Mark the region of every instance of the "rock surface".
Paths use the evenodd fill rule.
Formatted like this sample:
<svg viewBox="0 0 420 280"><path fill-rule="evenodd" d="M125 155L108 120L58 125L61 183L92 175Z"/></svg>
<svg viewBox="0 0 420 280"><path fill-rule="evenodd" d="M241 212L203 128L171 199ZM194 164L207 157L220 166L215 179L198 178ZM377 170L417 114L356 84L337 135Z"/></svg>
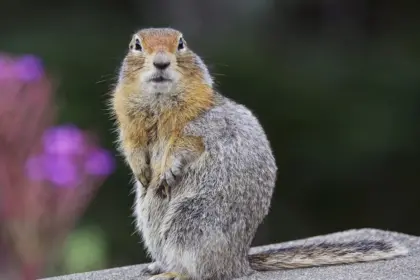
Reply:
<svg viewBox="0 0 420 280"><path fill-rule="evenodd" d="M364 279L373 280L420 280L420 237L412 236L404 234L373 229L362 229L358 230L351 230L300 240L252 248L250 252L255 252L269 248L277 248L291 245L304 244L308 245L313 242L326 241L347 241L362 236L368 238L375 236L392 239L404 245L408 248L409 252L407 256L384 261L378 261L367 263L360 263L348 265L340 265L300 269L282 270L273 272L255 273L254 275L236 279L245 280L257 279L264 280L331 280L360 280ZM138 265L70 275L58 277L46 278L43 280L147 280L148 276L141 276L140 270L145 266L144 265Z"/></svg>

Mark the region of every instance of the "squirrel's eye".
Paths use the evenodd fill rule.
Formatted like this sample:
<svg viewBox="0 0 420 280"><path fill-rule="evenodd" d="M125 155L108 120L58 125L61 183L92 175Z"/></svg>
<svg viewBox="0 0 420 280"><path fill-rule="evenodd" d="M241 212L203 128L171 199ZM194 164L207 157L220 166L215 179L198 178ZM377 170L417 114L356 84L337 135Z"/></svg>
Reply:
<svg viewBox="0 0 420 280"><path fill-rule="evenodd" d="M180 50L184 49L184 40L181 38L180 37L178 44L178 50Z"/></svg>
<svg viewBox="0 0 420 280"><path fill-rule="evenodd" d="M135 44L135 50L140 51L142 50L142 47L140 43L139 39L136 39Z"/></svg>

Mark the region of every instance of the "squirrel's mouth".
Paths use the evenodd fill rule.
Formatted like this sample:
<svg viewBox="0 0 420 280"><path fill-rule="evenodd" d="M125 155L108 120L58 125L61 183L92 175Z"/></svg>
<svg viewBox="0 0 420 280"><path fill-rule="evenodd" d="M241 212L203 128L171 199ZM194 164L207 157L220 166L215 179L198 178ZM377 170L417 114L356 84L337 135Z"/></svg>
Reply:
<svg viewBox="0 0 420 280"><path fill-rule="evenodd" d="M169 82L172 80L163 76L156 76L151 78L150 77L149 81L152 82L158 83Z"/></svg>

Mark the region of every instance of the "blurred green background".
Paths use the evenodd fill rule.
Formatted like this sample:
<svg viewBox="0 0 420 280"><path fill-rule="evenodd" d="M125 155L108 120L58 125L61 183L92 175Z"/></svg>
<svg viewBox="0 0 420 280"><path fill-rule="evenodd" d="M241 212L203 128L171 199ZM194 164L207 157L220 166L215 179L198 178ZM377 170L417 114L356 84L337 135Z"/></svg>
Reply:
<svg viewBox="0 0 420 280"><path fill-rule="evenodd" d="M278 181L271 212L257 234L254 245L278 242L353 228L372 227L420 235L420 30L420 3L414 1L362 0L265 1L261 0L164 1L90 0L56 1L0 0L0 50L14 54L31 53L43 58L47 68L57 81L57 100L60 109L59 122L71 122L99 134L103 145L115 151L113 126L107 111L106 100L133 32L142 27L173 27L182 31L191 48L204 58L224 94L248 106L260 119L272 143L279 167ZM132 196L129 171L117 152L118 169L104 185L68 239L62 261L48 273L53 275L128 265L148 261L139 236L135 234L132 215Z"/></svg>

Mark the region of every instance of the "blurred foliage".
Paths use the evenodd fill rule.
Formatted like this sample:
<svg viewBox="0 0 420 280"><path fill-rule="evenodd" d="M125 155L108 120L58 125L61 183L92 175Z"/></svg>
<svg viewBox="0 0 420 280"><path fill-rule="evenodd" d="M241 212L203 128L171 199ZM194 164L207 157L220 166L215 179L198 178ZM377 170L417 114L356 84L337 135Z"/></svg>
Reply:
<svg viewBox="0 0 420 280"><path fill-rule="evenodd" d="M102 137L103 142L115 151L113 128L107 112L106 101L131 35L138 28L153 26L170 26L182 30L188 43L208 64L217 81L218 87L224 94L248 106L260 119L272 143L279 167L278 186L270 213L255 239L254 245L288 240L352 228L373 227L420 235L420 224L414 222L420 213L420 132L418 124L420 120L420 4L413 1L342 0L288 1L237 0L191 1L132 1L100 0L61 2L54 1L4 0L0 4L0 50L16 53L31 53L41 56L57 79L61 122L73 122L83 128L92 129ZM127 265L147 261L139 235L134 234L131 190L129 170L119 157L117 172L106 182L76 230L93 226L101 229L106 247L103 252L106 262L99 258L93 266L80 267L71 261L75 271ZM75 250L87 241L78 241L69 252L69 259L75 259ZM80 257L85 254L85 248L79 251ZM65 269L55 274L72 272Z"/></svg>
<svg viewBox="0 0 420 280"><path fill-rule="evenodd" d="M105 260L107 244L105 243L104 234L100 229L93 227L86 227L74 231L68 239L64 252L64 262L65 272L70 273L88 271L103 268L106 264L106 260Z"/></svg>

